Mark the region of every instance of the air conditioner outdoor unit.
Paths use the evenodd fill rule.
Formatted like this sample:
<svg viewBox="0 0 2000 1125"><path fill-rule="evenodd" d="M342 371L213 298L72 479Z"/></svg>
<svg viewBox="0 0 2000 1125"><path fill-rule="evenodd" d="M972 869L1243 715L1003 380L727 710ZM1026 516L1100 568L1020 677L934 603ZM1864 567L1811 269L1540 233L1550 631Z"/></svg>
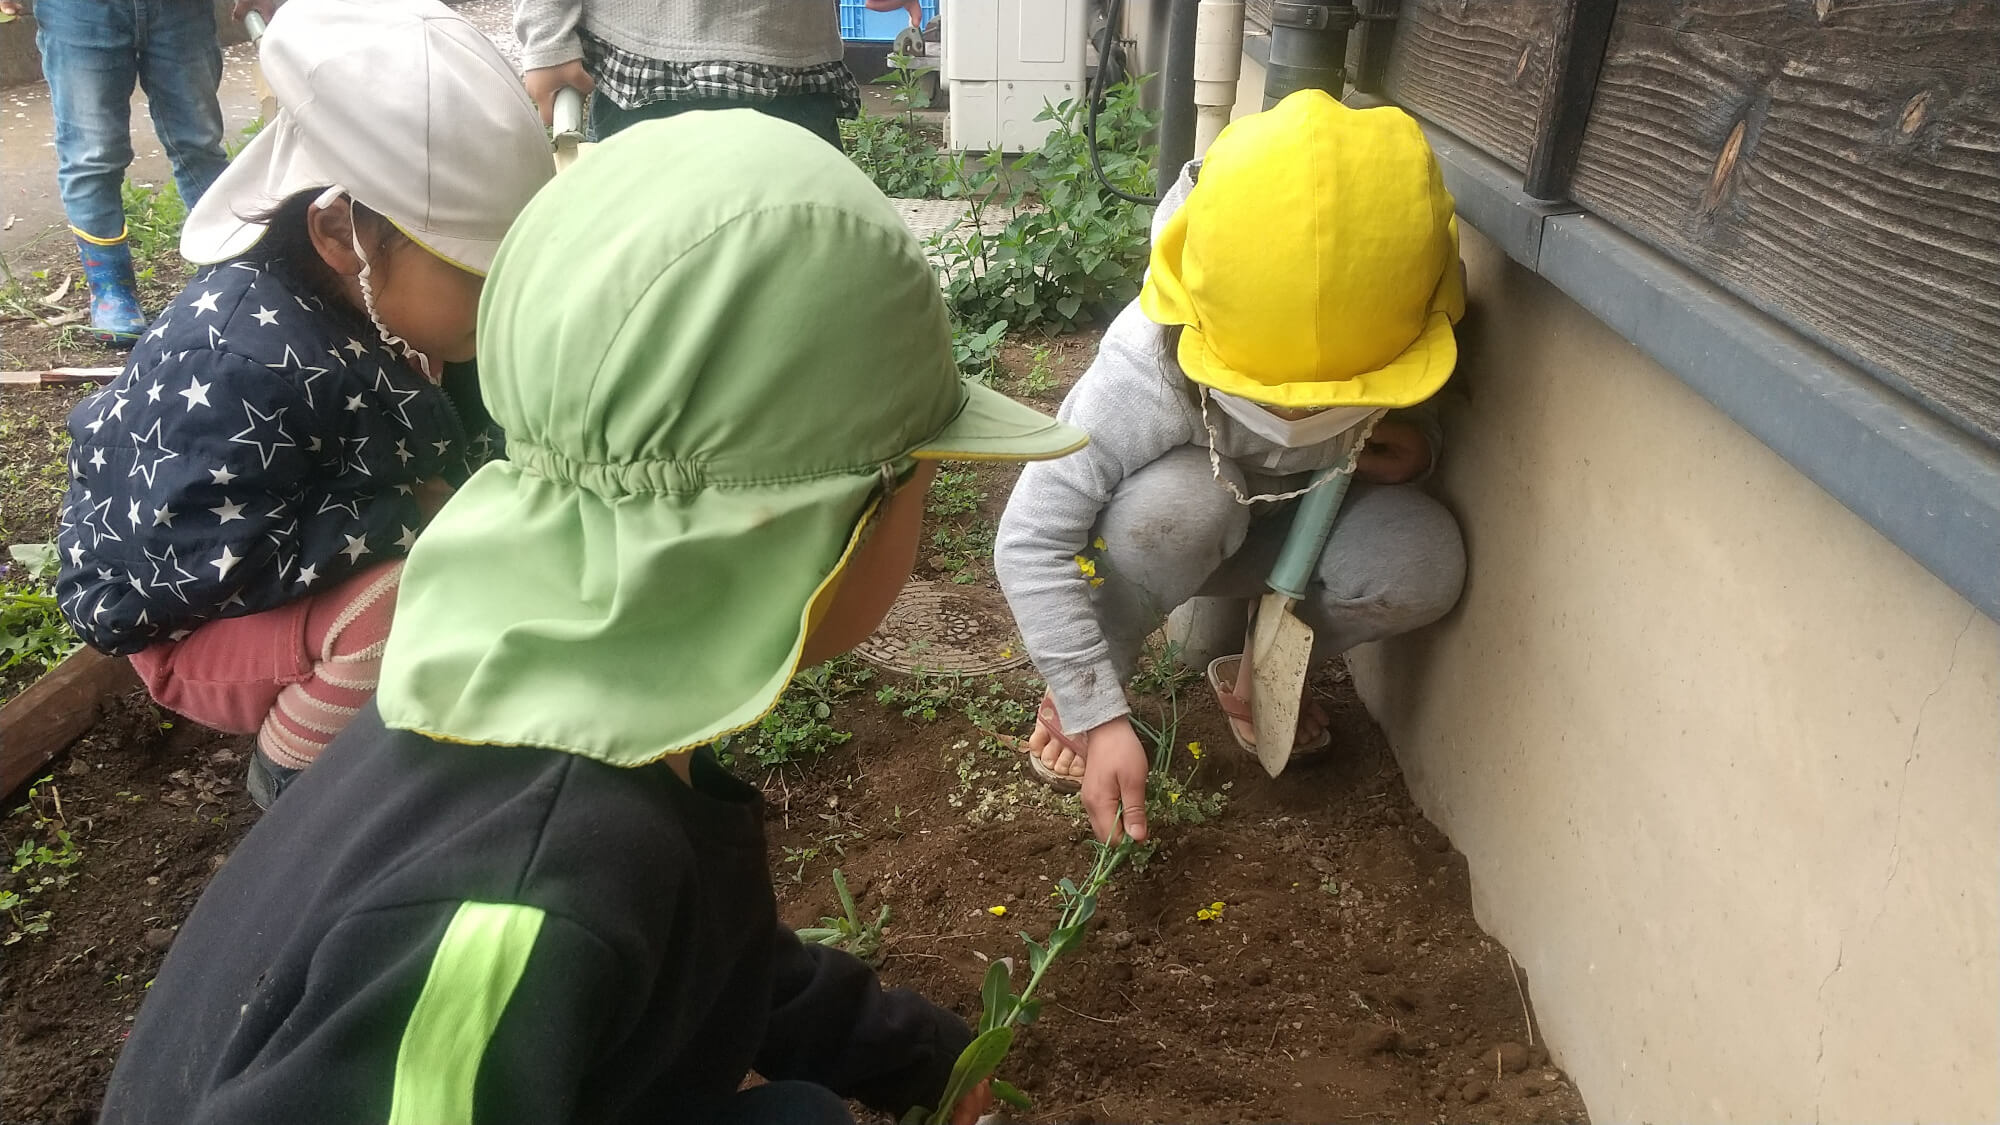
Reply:
<svg viewBox="0 0 2000 1125"><path fill-rule="evenodd" d="M1040 147L1051 128L1051 122L1035 120L1045 106L1083 97L1086 71L1086 0L943 0L943 77L950 91L947 146L957 151L1026 151Z"/></svg>

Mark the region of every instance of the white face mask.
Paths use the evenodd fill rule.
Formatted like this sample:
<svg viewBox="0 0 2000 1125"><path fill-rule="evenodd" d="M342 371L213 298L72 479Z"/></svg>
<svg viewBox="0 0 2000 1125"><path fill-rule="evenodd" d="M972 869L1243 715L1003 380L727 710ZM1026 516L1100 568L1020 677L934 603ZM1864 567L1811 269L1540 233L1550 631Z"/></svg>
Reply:
<svg viewBox="0 0 2000 1125"><path fill-rule="evenodd" d="M1376 407L1342 407L1329 408L1297 420L1289 420L1272 413L1267 407L1249 400L1211 390L1206 392L1225 413L1256 435L1285 448L1303 448L1322 444L1334 439L1378 412Z"/></svg>

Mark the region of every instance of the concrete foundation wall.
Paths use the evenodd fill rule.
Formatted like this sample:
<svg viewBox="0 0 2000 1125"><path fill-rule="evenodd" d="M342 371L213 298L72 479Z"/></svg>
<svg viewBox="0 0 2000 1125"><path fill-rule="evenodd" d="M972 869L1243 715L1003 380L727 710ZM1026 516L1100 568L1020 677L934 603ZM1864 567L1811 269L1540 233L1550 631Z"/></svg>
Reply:
<svg viewBox="0 0 2000 1125"><path fill-rule="evenodd" d="M1474 301L1437 489L1464 525L1472 567L1463 605L1435 628L1354 654L1356 680L1402 761L1418 801L1469 858L1478 916L1529 971L1544 1032L1598 1121L2000 1121L2000 628L1680 383L1472 231L1464 244Z"/></svg>
<svg viewBox="0 0 2000 1125"><path fill-rule="evenodd" d="M1418 802L1469 859L1478 918L1528 970L1542 1031L1599 1122L1989 1122L2000 1120L2000 627L1670 374L1470 228L1463 238L1473 304L1447 409L1445 460L1432 486L1461 519L1471 568L1463 604L1434 628L1351 654L1356 679L1400 758ZM1247 58L1237 113L1261 108L1262 70Z"/></svg>

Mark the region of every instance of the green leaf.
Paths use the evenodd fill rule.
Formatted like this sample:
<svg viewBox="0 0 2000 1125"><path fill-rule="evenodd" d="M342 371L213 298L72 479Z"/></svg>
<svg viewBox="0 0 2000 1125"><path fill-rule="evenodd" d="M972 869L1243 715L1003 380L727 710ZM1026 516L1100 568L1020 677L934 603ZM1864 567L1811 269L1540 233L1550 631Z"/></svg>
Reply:
<svg viewBox="0 0 2000 1125"><path fill-rule="evenodd" d="M1074 318L1081 307L1081 299L1074 294L1069 294L1059 299L1056 303L1057 310L1065 318Z"/></svg>
<svg viewBox="0 0 2000 1125"><path fill-rule="evenodd" d="M982 1015L979 1031L983 1033L1002 1023L1011 1005L1011 980L1008 964L1003 960L996 960L990 964L982 985Z"/></svg>
<svg viewBox="0 0 2000 1125"><path fill-rule="evenodd" d="M1016 1032L1010 1027L998 1027L982 1033L962 1052L955 1063L939 1107L928 1118L929 1125L947 1125L952 1108L980 1082L991 1076L997 1069L1011 1047Z"/></svg>
<svg viewBox="0 0 2000 1125"><path fill-rule="evenodd" d="M855 901L851 894L841 871L836 868L832 873L833 882L845 916L849 921L858 924L858 913Z"/></svg>
<svg viewBox="0 0 2000 1125"><path fill-rule="evenodd" d="M1037 1020L1042 1009L1042 1000L1038 997L1033 997L1017 1002L1013 1020L1017 1026L1029 1026Z"/></svg>
<svg viewBox="0 0 2000 1125"><path fill-rule="evenodd" d="M1033 1106L1032 1099L1012 1084L996 1078L990 1088L995 1098L1007 1105L1019 1110L1030 1110Z"/></svg>

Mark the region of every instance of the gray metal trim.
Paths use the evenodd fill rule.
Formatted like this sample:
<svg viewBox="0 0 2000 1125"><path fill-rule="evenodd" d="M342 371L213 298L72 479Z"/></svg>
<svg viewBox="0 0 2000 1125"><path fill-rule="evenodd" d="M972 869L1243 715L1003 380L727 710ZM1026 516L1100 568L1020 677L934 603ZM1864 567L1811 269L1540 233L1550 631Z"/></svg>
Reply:
<svg viewBox="0 0 2000 1125"><path fill-rule="evenodd" d="M1663 366L1984 612L2000 621L2000 456L1862 371L1667 257L1572 204L1542 204L1524 194L1516 171L1447 131L1424 124L1461 217Z"/></svg>

